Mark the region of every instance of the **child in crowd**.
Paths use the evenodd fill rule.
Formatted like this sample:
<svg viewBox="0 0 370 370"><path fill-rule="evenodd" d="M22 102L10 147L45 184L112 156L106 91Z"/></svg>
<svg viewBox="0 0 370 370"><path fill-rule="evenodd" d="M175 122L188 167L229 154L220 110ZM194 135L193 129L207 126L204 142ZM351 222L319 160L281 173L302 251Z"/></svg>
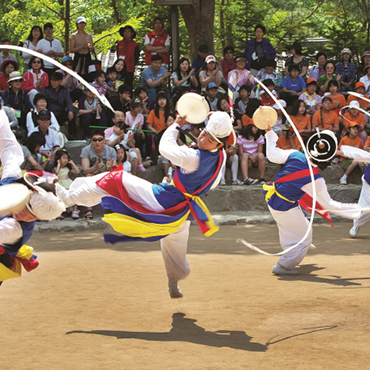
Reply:
<svg viewBox="0 0 370 370"><path fill-rule="evenodd" d="M250 125L243 127L237 139L237 143L239 146L239 152L241 163L241 168L244 180L244 185L252 185L258 182L262 184L267 183L264 179L266 165L265 161L265 157L263 153L263 145L265 141L258 128L254 124L250 124ZM259 180L255 179L249 178L248 174L248 170L253 167L259 166L260 176Z"/></svg>
<svg viewBox="0 0 370 370"><path fill-rule="evenodd" d="M256 110L260 107L261 103L257 98L254 98L250 99L245 111L245 113L242 117L242 126L247 126L251 124L254 124L252 117Z"/></svg>
<svg viewBox="0 0 370 370"><path fill-rule="evenodd" d="M149 109L149 102L147 93L143 87L139 87L135 89L134 93L134 97L140 99L142 103L142 109L140 113L147 119L149 115L150 110Z"/></svg>
<svg viewBox="0 0 370 370"><path fill-rule="evenodd" d="M217 84L213 82L211 82L207 85L206 92L206 100L210 108L210 111L217 111L217 106L218 100L217 96L218 90Z"/></svg>
<svg viewBox="0 0 370 370"><path fill-rule="evenodd" d="M232 178L232 185L243 185L243 182L241 181L237 178L238 174L239 163L238 146L236 143L235 145L231 146L226 146L225 149L227 157L226 165L230 164L231 168ZM226 171L226 166L223 166L222 171L222 177L220 183L220 185L226 185L226 181L225 177Z"/></svg>
<svg viewBox="0 0 370 370"><path fill-rule="evenodd" d="M45 145L45 139L44 135L40 132L33 132L26 140L22 148L24 159L24 161L20 167L22 171L23 170L29 171L32 170L43 171L45 166L49 162L45 161L43 163L43 158L39 151L41 147Z"/></svg>
<svg viewBox="0 0 370 370"><path fill-rule="evenodd" d="M196 140L198 138L202 130L204 129L205 125L206 124L203 123L199 124L191 124L191 128L189 132L189 134L193 136ZM187 146L191 146L191 145L193 142L187 135L185 138Z"/></svg>
<svg viewBox="0 0 370 370"><path fill-rule="evenodd" d="M97 71L93 82L93 86L96 88L100 95L106 95L107 91L108 85L106 81L106 75L104 71Z"/></svg>
<svg viewBox="0 0 370 370"><path fill-rule="evenodd" d="M106 115L103 111L102 107L97 98L89 89L85 88L84 93L85 95L81 98L80 98L78 107L79 109L80 125L83 130L83 136L85 140L89 140L91 135L90 132L91 131L90 126L106 126L108 120Z"/></svg>
<svg viewBox="0 0 370 370"><path fill-rule="evenodd" d="M133 175L136 175L137 169L142 172L146 171L142 163L142 159L139 148L135 148L135 142L133 133L127 131L127 127L121 116L122 114L124 119L124 115L123 112L116 112L114 119L115 120L115 124L113 128L113 133L106 142L107 145L114 148L117 144L121 144L129 153L131 165L131 171ZM137 159L137 161L133 160Z"/></svg>
<svg viewBox="0 0 370 370"><path fill-rule="evenodd" d="M293 104L290 117L292 121L295 125L300 134L303 138L305 142L307 141L311 133L311 121L310 117L306 112L306 106L303 100L297 99Z"/></svg>
<svg viewBox="0 0 370 370"><path fill-rule="evenodd" d="M346 101L345 97L341 94L339 92L339 86L338 81L334 80L330 81L329 81L328 87L330 92L330 94L326 95L332 99L332 110L339 116L340 109L346 106ZM341 119L339 119L340 123Z"/></svg>
<svg viewBox="0 0 370 370"><path fill-rule="evenodd" d="M107 71L107 81L106 79L107 87L107 94L109 97L118 95L117 90L118 92L119 83L117 80L117 71L113 68L109 68Z"/></svg>
<svg viewBox="0 0 370 370"><path fill-rule="evenodd" d="M69 153L64 149L63 150L59 150L55 153L54 162L54 166L53 171L58 178L58 183L68 190L73 181L68 177L68 173L71 172L75 174L79 174L80 172L78 168L70 157ZM74 220L79 218L79 212L78 208L76 204L72 204L68 206L67 211L68 213L72 213L71 216Z"/></svg>
<svg viewBox="0 0 370 370"><path fill-rule="evenodd" d="M306 86L305 82L302 77L299 76L300 69L297 64L291 64L288 68L289 75L285 77L282 83L281 94L281 98L286 101L287 105L291 106L294 102L305 90Z"/></svg>
<svg viewBox="0 0 370 370"><path fill-rule="evenodd" d="M289 123L286 123L286 124L282 126L283 135L279 138L276 144L276 147L286 150L291 149L302 150L302 146L292 127L291 127Z"/></svg>
<svg viewBox="0 0 370 370"><path fill-rule="evenodd" d="M347 132L348 126L348 124L352 122L356 122L357 123L359 132L358 133L358 137L362 140L362 144L365 144L367 139L366 131L364 130L366 125L366 121L365 114L359 111L357 108L359 108L359 102L357 101L351 101L349 105L349 109L348 112L344 114L343 119L343 129L342 136L345 136Z"/></svg>
<svg viewBox="0 0 370 370"><path fill-rule="evenodd" d="M235 101L234 105L234 109L241 115L245 114L247 106L248 106L250 94L251 94L251 87L247 85L242 85L239 90L239 96Z"/></svg>
<svg viewBox="0 0 370 370"><path fill-rule="evenodd" d="M358 136L359 128L357 122L350 122L348 126L348 132L346 136L341 139L338 146L339 151L342 145L346 145L355 147L363 149L363 145L361 140ZM347 185L347 176L351 173L358 165L363 173L364 167L364 163L350 158L340 157L340 165L345 171L344 175L340 178L339 183L343 185Z"/></svg>
<svg viewBox="0 0 370 370"><path fill-rule="evenodd" d="M272 129L280 138L282 135L282 125L284 125L286 121L286 118L277 103L272 107L276 110L277 114L277 120L275 124L272 128ZM286 108L287 103L284 100L280 99L279 100L280 105L284 108Z"/></svg>
<svg viewBox="0 0 370 370"><path fill-rule="evenodd" d="M270 95L269 93L263 90L261 90L259 98L260 98L261 102L261 106L273 106L275 105L275 101L274 100ZM275 84L272 79L267 79L263 81L263 83L272 94L277 98L277 95L275 91Z"/></svg>
<svg viewBox="0 0 370 370"><path fill-rule="evenodd" d="M322 105L320 109L313 115L312 120L312 126L314 129L319 128L320 131L326 130L330 130L336 132L334 133L339 133L339 122L338 117L336 113L332 111L332 99L326 95L322 100Z"/></svg>
<svg viewBox="0 0 370 370"><path fill-rule="evenodd" d="M311 118L316 111L321 108L322 99L320 95L316 94L317 86L317 81L313 78L309 78L306 82L306 91L302 93L299 97L299 100L303 101L305 104L306 108L306 112L310 118Z"/></svg>
<svg viewBox="0 0 370 370"><path fill-rule="evenodd" d="M228 97L224 95L218 101L217 106L217 110L220 111L226 112L230 117L231 113L230 107L229 105L229 101ZM234 111L234 116L233 127L236 132L240 131L242 127L241 115L236 111Z"/></svg>
<svg viewBox="0 0 370 370"><path fill-rule="evenodd" d="M348 95L347 102L349 104L353 101L358 101L360 108L364 110L369 110L370 104L368 101L361 98L357 97L353 95ZM362 82L357 82L354 89L356 93L363 95L365 94L365 84Z"/></svg>
<svg viewBox="0 0 370 370"><path fill-rule="evenodd" d="M117 166L121 165L121 163L125 172L131 173L131 170L132 166L130 161L129 160L129 156L127 153L127 152L122 144L116 144L114 148L116 150L117 158ZM132 159L137 162L137 158Z"/></svg>

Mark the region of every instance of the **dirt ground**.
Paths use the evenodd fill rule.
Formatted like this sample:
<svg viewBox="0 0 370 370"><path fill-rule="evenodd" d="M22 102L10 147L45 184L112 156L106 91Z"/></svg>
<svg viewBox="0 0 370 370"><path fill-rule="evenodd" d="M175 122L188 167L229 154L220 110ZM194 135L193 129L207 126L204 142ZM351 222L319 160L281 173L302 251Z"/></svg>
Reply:
<svg viewBox="0 0 370 370"><path fill-rule="evenodd" d="M369 369L370 294L370 228L361 230L358 239L349 239L348 232L352 223L338 223L334 228L324 225L314 225L314 240L317 250L309 252L299 269L299 276L277 277L270 272L277 258L260 255L234 242L241 237L271 252L279 252L276 225L254 225L222 226L219 232L210 238L202 237L196 227L192 227L188 255L192 273L180 286L185 298L173 300L169 298L164 267L158 243L134 243L115 246L106 245L100 232L81 232L77 234L34 234L30 243L37 253L40 266L32 272L23 274L22 279L7 280L0 289L0 370L87 369L211 369Z"/></svg>

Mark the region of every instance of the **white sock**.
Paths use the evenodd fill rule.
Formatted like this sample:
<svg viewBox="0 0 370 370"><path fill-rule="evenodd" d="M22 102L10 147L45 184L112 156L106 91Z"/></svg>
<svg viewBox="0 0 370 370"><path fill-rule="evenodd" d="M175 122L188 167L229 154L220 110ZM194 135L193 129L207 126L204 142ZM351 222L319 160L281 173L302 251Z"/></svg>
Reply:
<svg viewBox="0 0 370 370"><path fill-rule="evenodd" d="M342 177L342 179L347 179L347 175L344 174Z"/></svg>

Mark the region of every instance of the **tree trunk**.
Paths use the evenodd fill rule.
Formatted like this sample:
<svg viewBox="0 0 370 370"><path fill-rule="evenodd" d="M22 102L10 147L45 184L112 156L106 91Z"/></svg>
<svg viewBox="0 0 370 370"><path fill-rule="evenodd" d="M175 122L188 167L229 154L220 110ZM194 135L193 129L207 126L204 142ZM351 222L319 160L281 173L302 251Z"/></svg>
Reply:
<svg viewBox="0 0 370 370"><path fill-rule="evenodd" d="M220 13L220 26L221 30L223 30L225 29L224 14L225 4L225 0L221 0ZM226 42L224 37L222 37L222 48L223 50L226 45Z"/></svg>
<svg viewBox="0 0 370 370"><path fill-rule="evenodd" d="M119 12L117 6L116 0L112 0L112 6L114 14L114 16L116 24L120 24L121 23L120 21L120 17Z"/></svg>
<svg viewBox="0 0 370 370"><path fill-rule="evenodd" d="M214 22L215 0L194 0L193 5L179 5L188 31L191 50L191 58L194 59L198 54L197 50L200 44L206 44L210 47L212 54L214 49Z"/></svg>
<svg viewBox="0 0 370 370"><path fill-rule="evenodd" d="M65 0L65 34L64 38L65 46L64 50L67 55L69 52L69 43L70 35L69 37L70 23L70 0Z"/></svg>

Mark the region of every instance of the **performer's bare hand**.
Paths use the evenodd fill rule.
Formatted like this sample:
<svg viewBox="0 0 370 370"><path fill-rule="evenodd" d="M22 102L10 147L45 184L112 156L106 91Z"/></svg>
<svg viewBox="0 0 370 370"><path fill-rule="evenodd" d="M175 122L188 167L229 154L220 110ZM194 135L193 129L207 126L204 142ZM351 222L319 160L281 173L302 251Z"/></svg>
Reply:
<svg viewBox="0 0 370 370"><path fill-rule="evenodd" d="M271 127L269 124L268 126L265 130L265 132L271 131Z"/></svg>
<svg viewBox="0 0 370 370"><path fill-rule="evenodd" d="M176 123L181 127L185 125L186 124L186 120L187 116L186 115L183 117L182 117L178 115L176 118L175 122L173 123Z"/></svg>

